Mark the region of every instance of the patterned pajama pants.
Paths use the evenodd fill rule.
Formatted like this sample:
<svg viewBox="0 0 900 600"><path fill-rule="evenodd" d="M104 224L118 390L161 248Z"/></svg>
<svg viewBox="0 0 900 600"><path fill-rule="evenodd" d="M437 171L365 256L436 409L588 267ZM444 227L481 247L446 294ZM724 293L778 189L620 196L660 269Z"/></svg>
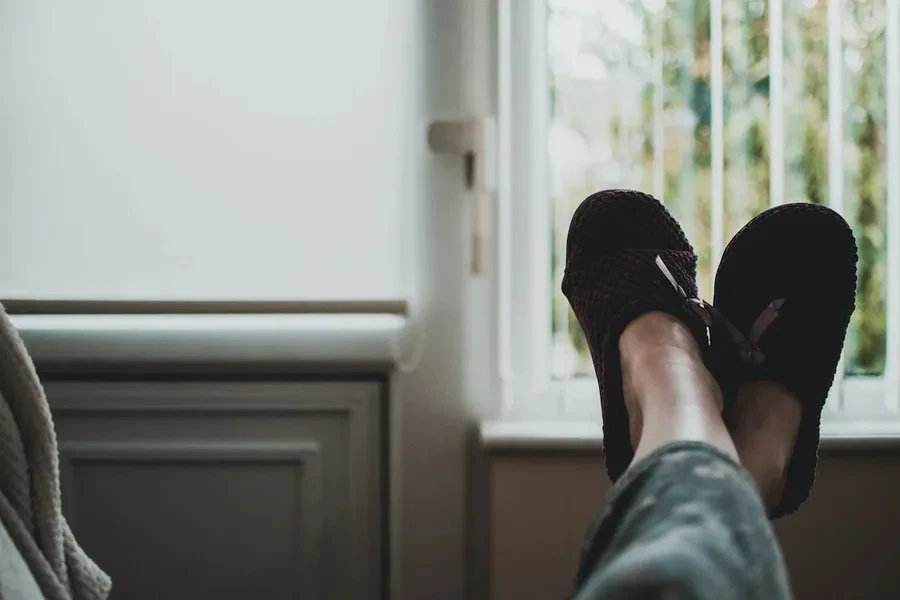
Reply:
<svg viewBox="0 0 900 600"><path fill-rule="evenodd" d="M637 599L695 599L710 600L753 599L778 600L791 597L783 560L758 493L748 473L731 459L712 447L698 442L679 442L664 446L631 467L616 484L588 531L583 545L576 583L575 600Z"/></svg>

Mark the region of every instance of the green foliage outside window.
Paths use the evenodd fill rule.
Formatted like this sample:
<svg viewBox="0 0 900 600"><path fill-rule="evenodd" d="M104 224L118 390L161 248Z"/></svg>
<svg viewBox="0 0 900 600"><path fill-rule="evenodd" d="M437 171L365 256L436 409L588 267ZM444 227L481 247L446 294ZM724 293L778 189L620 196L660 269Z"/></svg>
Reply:
<svg viewBox="0 0 900 600"><path fill-rule="evenodd" d="M712 298L711 215L711 90L710 17L708 0L668 0L659 7L641 0L618 0L643 24L641 37L620 41L624 51L611 52L600 43L585 50L606 65L606 76L637 82L633 97L642 114L624 118L609 98L610 82L591 82L551 68L551 118L584 140L589 147L607 147L626 172L621 178L607 175L620 172L588 163L583 177L555 191L553 202L564 207L554 222L554 272L558 282L562 262L560 238L565 235L570 213L585 196L603 187L633 187L652 192L654 161L660 151L663 165L663 199L682 224L700 254L699 285L703 297ZM860 251L858 299L847 346L845 372L849 375L882 375L885 367L886 187L886 89L885 2L893 0L840 0L842 10L841 93L843 97L842 124L829 123L828 1L800 0L784 4L784 201L829 204L829 136L837 133L842 141L843 213L854 228ZM723 0L724 179L726 240L750 218L770 205L770 105L768 3L763 0ZM567 332L568 342L580 356L576 372L590 373L590 364L582 334L557 289L553 301L553 332ZM665 147L654 148L654 98L662 84ZM576 18L593 19L599 40L616 37L598 15ZM652 72L654 59L662 59L662 81ZM630 93L618 83L612 87L622 94Z"/></svg>

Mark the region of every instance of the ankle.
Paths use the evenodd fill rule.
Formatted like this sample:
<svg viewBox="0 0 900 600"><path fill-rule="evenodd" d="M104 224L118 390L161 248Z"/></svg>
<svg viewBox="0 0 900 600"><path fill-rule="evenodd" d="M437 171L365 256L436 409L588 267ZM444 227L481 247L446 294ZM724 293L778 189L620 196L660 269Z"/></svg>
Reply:
<svg viewBox="0 0 900 600"><path fill-rule="evenodd" d="M619 340L619 351L624 366L626 362L639 362L656 359L665 355L684 356L688 358L695 358L702 361L701 353L690 329L682 322L672 315L661 312L650 312L642 315L630 322L621 333Z"/></svg>
<svg viewBox="0 0 900 600"><path fill-rule="evenodd" d="M768 509L772 510L780 500L784 490L787 469L792 456L802 411L799 400L779 384L769 381L757 381L744 384L738 391L729 419L729 428L742 464L751 474Z"/></svg>
<svg viewBox="0 0 900 600"><path fill-rule="evenodd" d="M737 457L721 418L722 396L720 387L705 365L698 345L689 329L674 317L661 313L649 313L634 320L622 333L619 344L623 390L629 417L632 445L638 450L655 447L666 440L689 439L709 442Z"/></svg>
<svg viewBox="0 0 900 600"><path fill-rule="evenodd" d="M622 333L619 340L620 360L624 385L637 404L641 404L644 399L658 395L653 392L658 390L660 383L665 387L678 387L679 381L699 382L703 388L709 388L721 409L721 392L717 383L704 364L702 355L692 333L681 321L666 313L652 312L641 316L631 322Z"/></svg>
<svg viewBox="0 0 900 600"><path fill-rule="evenodd" d="M757 453L762 453L775 469L784 469L792 454L802 414L802 408L798 399L778 383L767 381L752 381L746 383L738 389L729 417L729 425L736 442Z"/></svg>
<svg viewBox="0 0 900 600"><path fill-rule="evenodd" d="M772 512L782 498L786 480L786 461L772 460L759 452L748 452L746 448L742 448L735 439L738 450L739 461L750 475L754 482L768 512Z"/></svg>

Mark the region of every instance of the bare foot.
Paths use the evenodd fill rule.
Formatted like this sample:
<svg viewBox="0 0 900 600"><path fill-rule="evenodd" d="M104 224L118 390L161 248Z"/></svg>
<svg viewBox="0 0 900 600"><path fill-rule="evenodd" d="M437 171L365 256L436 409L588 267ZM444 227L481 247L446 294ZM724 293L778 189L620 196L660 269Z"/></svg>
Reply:
<svg viewBox="0 0 900 600"><path fill-rule="evenodd" d="M642 315L633 321L623 330L619 342L624 397L629 415L632 446L635 450L635 460L672 441L683 440L703 441L717 447L737 460L738 455L722 420L722 395L720 387L704 364L699 348L689 329L676 318L665 313L653 312Z"/></svg>
<svg viewBox="0 0 900 600"><path fill-rule="evenodd" d="M746 382L739 390L729 420L729 427L742 464L752 476L768 510L773 510L780 500L784 489L786 470L793 451L802 411L800 401L781 385L772 381Z"/></svg>

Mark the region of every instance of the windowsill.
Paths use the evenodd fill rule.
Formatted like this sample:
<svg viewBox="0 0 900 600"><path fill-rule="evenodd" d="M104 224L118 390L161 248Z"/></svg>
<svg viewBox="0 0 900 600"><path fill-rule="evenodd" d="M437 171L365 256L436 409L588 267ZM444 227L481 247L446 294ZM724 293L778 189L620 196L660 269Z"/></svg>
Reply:
<svg viewBox="0 0 900 600"><path fill-rule="evenodd" d="M596 451L602 448L602 429L599 424L587 422L500 421L484 421L480 425L480 439L483 446L490 451L511 451L515 452L542 451ZM870 422L823 423L821 446L826 449L861 449L900 448L900 420L893 422L878 421Z"/></svg>
<svg viewBox="0 0 900 600"><path fill-rule="evenodd" d="M396 344L406 318L390 314L300 314L294 315L10 315L35 363L64 364L71 367L86 364L135 365L193 363L242 364L293 363L335 364L374 367L390 367L396 363Z"/></svg>

